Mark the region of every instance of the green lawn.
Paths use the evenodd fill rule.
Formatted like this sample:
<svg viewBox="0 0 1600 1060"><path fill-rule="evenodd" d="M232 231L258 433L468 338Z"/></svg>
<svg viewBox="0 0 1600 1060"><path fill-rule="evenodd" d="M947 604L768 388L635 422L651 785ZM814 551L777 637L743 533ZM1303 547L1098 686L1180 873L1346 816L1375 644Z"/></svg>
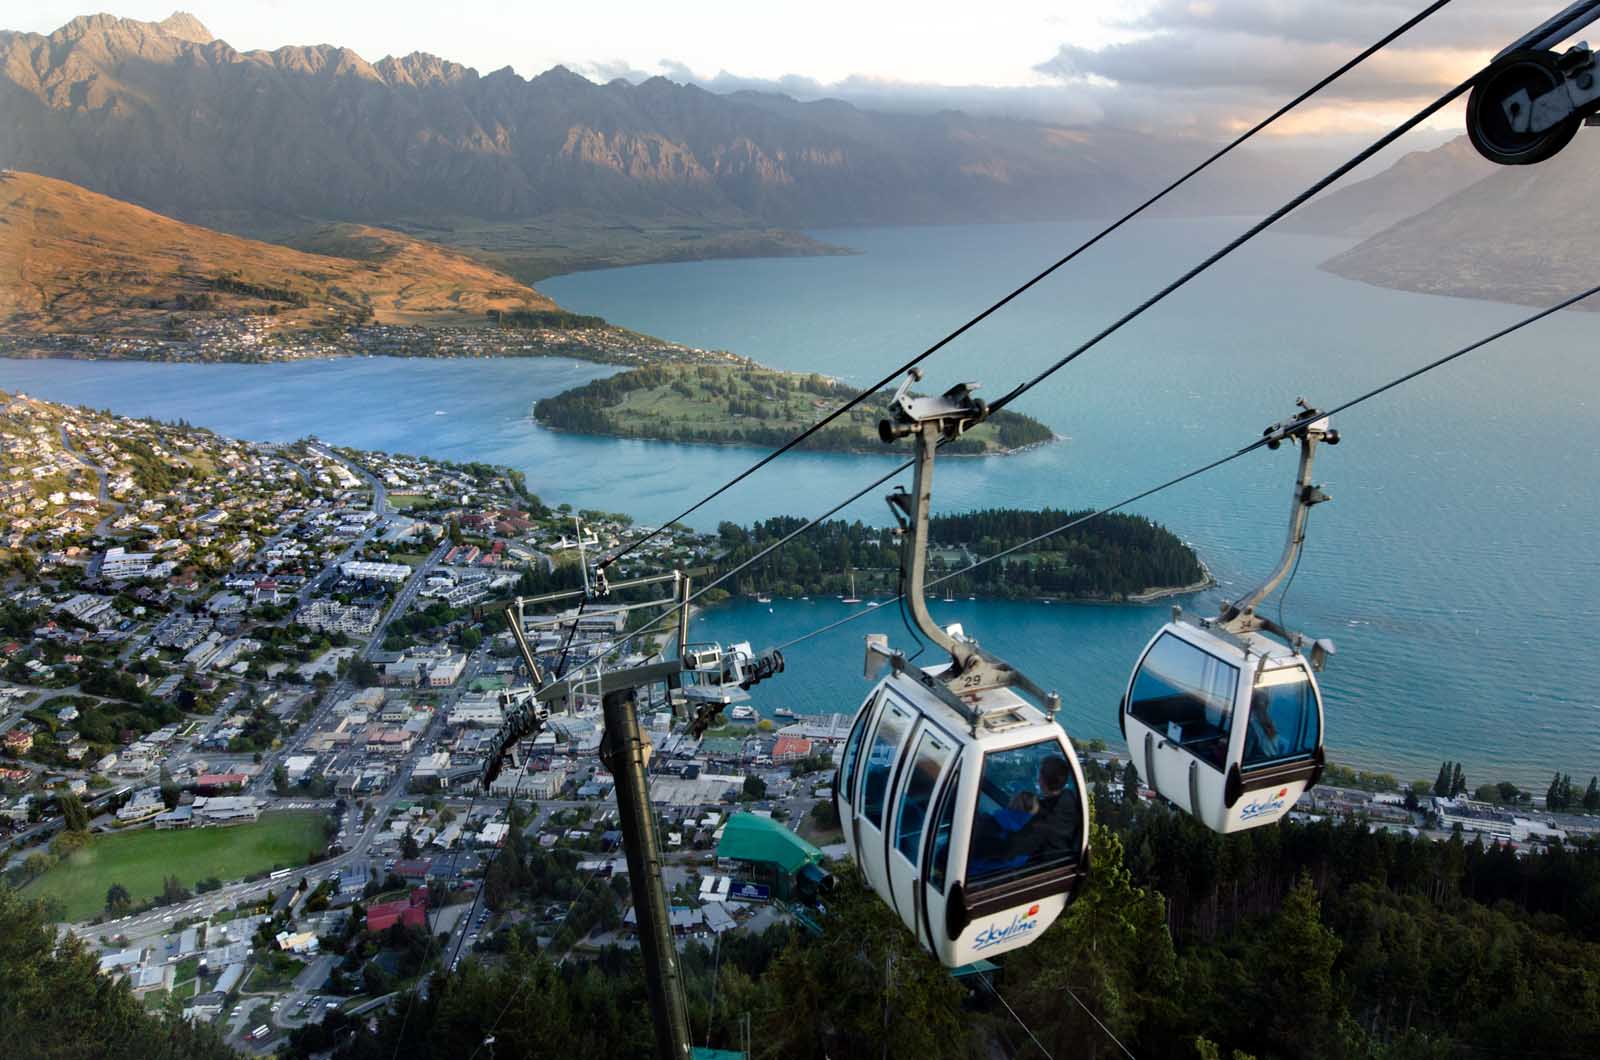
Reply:
<svg viewBox="0 0 1600 1060"><path fill-rule="evenodd" d="M293 959L282 953L268 953L254 967L242 988L245 993L271 993L286 990L305 967L305 962Z"/></svg>
<svg viewBox="0 0 1600 1060"><path fill-rule="evenodd" d="M386 499L390 506L398 510L404 510L432 502L432 497L423 494L387 493Z"/></svg>
<svg viewBox="0 0 1600 1060"><path fill-rule="evenodd" d="M237 826L164 831L148 830L115 835L96 835L88 845L26 887L28 895L60 901L67 920L83 920L103 911L106 893L112 883L120 883L128 890L135 905L160 893L165 876L174 875L191 890L196 881L210 877L231 880L277 867L300 866L324 841L325 816L314 812L264 814L256 823Z"/></svg>

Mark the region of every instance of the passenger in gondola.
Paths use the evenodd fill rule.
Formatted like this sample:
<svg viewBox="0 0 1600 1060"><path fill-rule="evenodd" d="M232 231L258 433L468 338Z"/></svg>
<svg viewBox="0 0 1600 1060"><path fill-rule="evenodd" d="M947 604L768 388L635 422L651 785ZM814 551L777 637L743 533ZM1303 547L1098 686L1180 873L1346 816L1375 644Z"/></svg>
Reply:
<svg viewBox="0 0 1600 1060"><path fill-rule="evenodd" d="M1077 800L1064 797L1071 775L1070 767L1064 758L1052 755L1040 763L1038 775L1039 812L1019 835L1015 851L1028 857L1030 861L1052 860L1064 854L1076 853L1081 846L1080 837L1079 804Z"/></svg>
<svg viewBox="0 0 1600 1060"><path fill-rule="evenodd" d="M1016 847L1024 830L1035 821L1040 810L1040 799L1034 791L1023 789L1014 794L1005 808L978 815L973 840L973 856L979 872L993 872L1021 866L1025 860Z"/></svg>
<svg viewBox="0 0 1600 1060"><path fill-rule="evenodd" d="M1268 695L1264 689L1257 688L1253 692L1250 706L1244 762L1248 764L1280 756L1284 749L1269 709Z"/></svg>
<svg viewBox="0 0 1600 1060"><path fill-rule="evenodd" d="M1017 833L1030 824L1040 811L1040 801L1036 792L1025 789L1017 792L1011 800L1006 810L1000 811L995 815L1003 828L1012 833Z"/></svg>

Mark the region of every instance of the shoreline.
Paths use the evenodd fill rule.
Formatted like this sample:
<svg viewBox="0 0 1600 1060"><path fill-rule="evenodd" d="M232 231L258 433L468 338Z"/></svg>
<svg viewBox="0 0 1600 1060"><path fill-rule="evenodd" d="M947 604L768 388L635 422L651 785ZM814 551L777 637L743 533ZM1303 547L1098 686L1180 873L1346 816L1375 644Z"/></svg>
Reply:
<svg viewBox="0 0 1600 1060"><path fill-rule="evenodd" d="M1213 587L1218 584L1211 570L1202 557L1195 553L1196 561L1200 564L1203 574L1202 579L1186 586L1149 589L1137 594L1132 594L1125 598L1125 602L1142 604L1200 592Z"/></svg>
<svg viewBox="0 0 1600 1060"><path fill-rule="evenodd" d="M733 441L706 441L571 430L546 424L530 412L527 419L538 428L552 433L583 437L724 449L746 449L756 451L770 452L773 447ZM941 459L966 460L1013 456L1066 440L1065 436L1053 435L1051 440L1032 443L1024 446L998 449L982 453L953 453L941 455ZM893 457L895 452L887 446L879 449L854 448L821 449L799 446L793 451L811 455L844 455Z"/></svg>

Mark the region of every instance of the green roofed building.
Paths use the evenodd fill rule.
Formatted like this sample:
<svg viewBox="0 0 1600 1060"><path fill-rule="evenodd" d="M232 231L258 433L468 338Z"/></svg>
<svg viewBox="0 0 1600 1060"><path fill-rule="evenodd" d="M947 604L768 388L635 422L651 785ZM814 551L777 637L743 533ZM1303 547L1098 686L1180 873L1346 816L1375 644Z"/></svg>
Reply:
<svg viewBox="0 0 1600 1060"><path fill-rule="evenodd" d="M821 850L771 818L751 813L736 813L727 819L717 846L717 858L745 863L750 881L769 887L771 896L785 900L814 897L819 892L824 893L832 887L832 876L820 866L824 856Z"/></svg>

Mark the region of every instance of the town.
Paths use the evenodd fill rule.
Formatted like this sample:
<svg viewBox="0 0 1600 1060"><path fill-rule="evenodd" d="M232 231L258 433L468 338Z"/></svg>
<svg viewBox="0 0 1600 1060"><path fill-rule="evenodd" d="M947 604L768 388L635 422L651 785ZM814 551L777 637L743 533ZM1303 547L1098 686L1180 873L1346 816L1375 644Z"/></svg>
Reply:
<svg viewBox="0 0 1600 1060"><path fill-rule="evenodd" d="M280 446L233 441L190 426L128 419L17 396L0 396L0 559L7 581L0 612L0 826L5 876L95 949L102 974L125 979L144 1004L217 1025L237 1047L263 1050L335 1010L352 1019L391 1004L437 969L496 959L512 939L560 958L635 944L612 779L600 761L600 697L580 691L536 738L517 744L488 792L478 788L511 689L525 682L513 633L487 604L582 583L585 561L637 531L624 516L547 507L508 469L340 449L312 439ZM734 708L696 737L664 700L642 704L675 933L700 940L809 917L830 861L844 852L829 785L852 717ZM1444 841L1458 834L1519 851L1600 834L1600 818L1576 812L1600 796L1555 783L1543 799L1488 784L1469 793L1457 767L1424 784L1336 768L1295 807L1298 820L1329 819ZM521 628L542 666L565 670L641 661L650 651L631 636L641 621L626 604L601 602L525 613ZM670 527L618 566L624 577L714 564L719 538ZM1083 747L1098 806L1156 798L1103 742Z"/></svg>
<svg viewBox="0 0 1600 1060"><path fill-rule="evenodd" d="M523 327L496 324L432 326L368 323L330 326L317 329L287 329L269 313L213 313L170 318L165 331L113 331L0 334L0 356L205 362L262 363L345 356L458 357L570 357L610 364L641 366L663 363L739 364L742 357L653 338L591 318Z"/></svg>

